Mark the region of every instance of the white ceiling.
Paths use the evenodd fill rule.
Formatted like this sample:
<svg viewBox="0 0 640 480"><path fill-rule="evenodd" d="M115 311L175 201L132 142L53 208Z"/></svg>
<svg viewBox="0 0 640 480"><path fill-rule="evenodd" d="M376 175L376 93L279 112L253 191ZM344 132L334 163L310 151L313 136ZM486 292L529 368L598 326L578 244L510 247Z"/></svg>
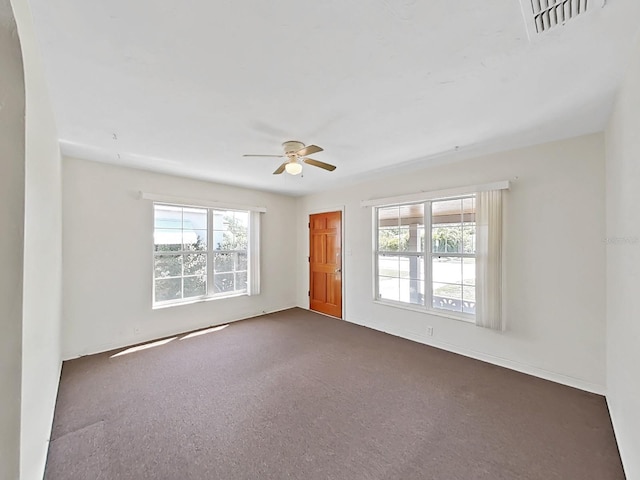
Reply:
<svg viewBox="0 0 640 480"><path fill-rule="evenodd" d="M590 0L590 12L541 35L527 32L529 0L449 0L324 0L316 2L295 0L228 0L179 2L164 0L30 0L46 67L63 153L76 157L296 195L317 191L397 169L419 167L465 154L508 149L603 130L640 25L640 1L623 0ZM271 174L280 163L277 158L242 158L243 153L279 153L284 140L296 140L325 147L312 158L337 165L333 173L305 165L304 177Z"/></svg>

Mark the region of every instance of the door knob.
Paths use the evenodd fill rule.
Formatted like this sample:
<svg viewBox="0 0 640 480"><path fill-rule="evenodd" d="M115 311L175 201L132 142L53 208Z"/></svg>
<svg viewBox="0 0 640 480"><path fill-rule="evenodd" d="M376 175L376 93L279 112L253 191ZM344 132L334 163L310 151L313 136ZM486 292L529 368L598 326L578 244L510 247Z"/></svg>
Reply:
<svg viewBox="0 0 640 480"><path fill-rule="evenodd" d="M341 273L341 268L337 268L334 273Z"/></svg>

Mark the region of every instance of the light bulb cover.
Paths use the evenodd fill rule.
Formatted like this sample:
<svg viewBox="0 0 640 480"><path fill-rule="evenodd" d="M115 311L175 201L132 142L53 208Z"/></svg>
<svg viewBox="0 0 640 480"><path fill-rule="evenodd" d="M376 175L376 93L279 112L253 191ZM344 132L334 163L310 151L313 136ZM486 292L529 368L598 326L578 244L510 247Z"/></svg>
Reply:
<svg viewBox="0 0 640 480"><path fill-rule="evenodd" d="M300 163L296 162L291 162L286 164L285 169L289 174L293 175L297 175L301 173L302 171L302 166Z"/></svg>

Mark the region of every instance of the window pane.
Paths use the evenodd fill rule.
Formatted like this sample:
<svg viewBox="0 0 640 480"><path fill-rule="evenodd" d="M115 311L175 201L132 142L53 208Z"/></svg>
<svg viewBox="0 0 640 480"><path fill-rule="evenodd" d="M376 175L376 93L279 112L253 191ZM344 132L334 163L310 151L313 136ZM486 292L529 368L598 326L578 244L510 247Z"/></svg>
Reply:
<svg viewBox="0 0 640 480"><path fill-rule="evenodd" d="M466 198L462 199L463 209L463 226L462 230L463 234L463 253L475 253L475 246L476 240L475 236L476 230L475 231L476 221L476 198L475 197Z"/></svg>
<svg viewBox="0 0 640 480"><path fill-rule="evenodd" d="M221 250L248 250L248 230L249 212L221 212L217 211L214 215L214 249Z"/></svg>
<svg viewBox="0 0 640 480"><path fill-rule="evenodd" d="M238 223L238 227L244 228L247 229L249 228L249 212L235 212L236 216L236 220Z"/></svg>
<svg viewBox="0 0 640 480"><path fill-rule="evenodd" d="M447 224L460 224L462 221L462 199L457 199L453 200L432 201L432 225Z"/></svg>
<svg viewBox="0 0 640 480"><path fill-rule="evenodd" d="M155 251L180 251L182 248L182 230L164 229L156 229L154 232L154 239Z"/></svg>
<svg viewBox="0 0 640 480"><path fill-rule="evenodd" d="M400 301L407 303L415 304L420 305L424 305L424 297L423 293L424 289L424 282L418 280L410 279L400 279Z"/></svg>
<svg viewBox="0 0 640 480"><path fill-rule="evenodd" d="M472 197L462 198L463 220L464 223L476 223L475 212L475 205L476 201L475 196Z"/></svg>
<svg viewBox="0 0 640 480"><path fill-rule="evenodd" d="M407 278L420 280L424 280L424 256L400 256L399 259L399 273L401 278Z"/></svg>
<svg viewBox="0 0 640 480"><path fill-rule="evenodd" d="M422 243L420 240L420 235L424 228L424 203L405 205L400 207L400 221L401 227L399 249L403 251L417 252L422 250Z"/></svg>
<svg viewBox="0 0 640 480"><path fill-rule="evenodd" d="M475 292L475 287L471 287L465 286L463 289L463 313L475 314L476 309Z"/></svg>
<svg viewBox="0 0 640 480"><path fill-rule="evenodd" d="M475 223L465 223L463 226L463 253L469 253L474 254L476 250L476 228Z"/></svg>
<svg viewBox="0 0 640 480"><path fill-rule="evenodd" d="M416 204L404 205L399 207L400 225L424 225L424 203L418 203Z"/></svg>
<svg viewBox="0 0 640 480"><path fill-rule="evenodd" d="M207 230L184 230L183 233L184 251L205 251L207 248Z"/></svg>
<svg viewBox="0 0 640 480"><path fill-rule="evenodd" d="M154 229L174 229L181 230L182 226L182 207L162 205L154 205Z"/></svg>
<svg viewBox="0 0 640 480"><path fill-rule="evenodd" d="M227 273L219 274L215 273L214 276L214 293L219 293L230 292L234 290L234 273Z"/></svg>
<svg viewBox="0 0 640 480"><path fill-rule="evenodd" d="M207 254L191 254L189 255L184 255L184 275L195 275L206 276L207 258Z"/></svg>
<svg viewBox="0 0 640 480"><path fill-rule="evenodd" d="M248 246L248 220L249 216L248 212L232 212L228 219L228 231L232 234L229 239L230 243L229 250L247 250Z"/></svg>
<svg viewBox="0 0 640 480"><path fill-rule="evenodd" d="M246 253L238 253L238 259L237 270L247 270L248 268L248 258Z"/></svg>
<svg viewBox="0 0 640 480"><path fill-rule="evenodd" d="M226 224L224 221L224 212L219 211L214 211L213 219L214 217L213 225L213 229L218 231L222 230L226 230Z"/></svg>
<svg viewBox="0 0 640 480"><path fill-rule="evenodd" d="M205 277L199 276L195 277L184 277L184 298L196 297L197 296L202 296L206 294L206 281Z"/></svg>
<svg viewBox="0 0 640 480"><path fill-rule="evenodd" d="M207 230L207 209L191 208L184 208L183 213L183 220L182 225L184 230Z"/></svg>
<svg viewBox="0 0 640 480"><path fill-rule="evenodd" d="M378 288L379 298L382 299L398 301L400 300L399 288L400 284L400 280L399 278L380 276L378 282Z"/></svg>
<svg viewBox="0 0 640 480"><path fill-rule="evenodd" d="M399 228L383 228L378 231L378 247L379 251L399 251Z"/></svg>
<svg viewBox="0 0 640 480"><path fill-rule="evenodd" d="M215 211L218 212L222 215L222 227L219 229L225 231L229 230L230 222L233 218L234 212L232 211Z"/></svg>
<svg viewBox="0 0 640 480"><path fill-rule="evenodd" d="M155 281L155 301L160 302L182 298L182 278L177 278L175 279L164 279Z"/></svg>
<svg viewBox="0 0 640 480"><path fill-rule="evenodd" d="M248 249L248 245L247 232L241 229L245 227L237 227L236 225L237 229L234 233L233 237L229 237L229 243L228 250L240 250L245 251Z"/></svg>
<svg viewBox="0 0 640 480"><path fill-rule="evenodd" d="M240 273L236 273L236 282L235 289L239 291L246 291L247 287L247 272L238 272Z"/></svg>
<svg viewBox="0 0 640 480"><path fill-rule="evenodd" d="M182 255L156 255L154 258L154 278L178 277L182 275Z"/></svg>
<svg viewBox="0 0 640 480"><path fill-rule="evenodd" d="M213 227L216 232L227 232L223 235L217 235L214 244L215 248L223 250L242 250L247 249L248 245L247 237L248 233L249 216L249 212L224 211L216 210L214 213L214 225Z"/></svg>
<svg viewBox="0 0 640 480"><path fill-rule="evenodd" d="M249 212L237 212L234 212L235 214L236 226L237 224L238 228L248 229L249 221Z"/></svg>
<svg viewBox="0 0 640 480"><path fill-rule="evenodd" d="M417 244L415 231L413 238L413 245L410 245L410 227L400 227L399 231L398 246L398 251L417 251Z"/></svg>
<svg viewBox="0 0 640 480"><path fill-rule="evenodd" d="M461 225L449 224L442 224L437 226L432 226L432 251L435 253L461 253Z"/></svg>
<svg viewBox="0 0 640 480"><path fill-rule="evenodd" d="M214 253L214 271L217 273L229 272L233 272L234 268L234 253Z"/></svg>
<svg viewBox="0 0 640 480"><path fill-rule="evenodd" d="M463 284L468 285L474 286L476 279L476 258L463 258Z"/></svg>
<svg viewBox="0 0 640 480"><path fill-rule="evenodd" d="M458 257L433 256L432 259L432 281L438 283L446 283L461 284L463 274L462 265L462 258Z"/></svg>
<svg viewBox="0 0 640 480"><path fill-rule="evenodd" d="M433 282L433 293L432 306L436 308L462 312L462 286L449 284L437 283Z"/></svg>
<svg viewBox="0 0 640 480"><path fill-rule="evenodd" d="M214 231L213 234L213 249L216 250L224 250L227 248L223 248L227 245L225 238L229 235L227 232L218 231Z"/></svg>
<svg viewBox="0 0 640 480"><path fill-rule="evenodd" d="M395 256L390 256L378 255L378 274L382 276L393 277L400 277L400 271L399 258Z"/></svg>
<svg viewBox="0 0 640 480"><path fill-rule="evenodd" d="M395 206L396 207L386 207L378 209L378 228L393 227L399 227L399 221L400 213L399 207Z"/></svg>

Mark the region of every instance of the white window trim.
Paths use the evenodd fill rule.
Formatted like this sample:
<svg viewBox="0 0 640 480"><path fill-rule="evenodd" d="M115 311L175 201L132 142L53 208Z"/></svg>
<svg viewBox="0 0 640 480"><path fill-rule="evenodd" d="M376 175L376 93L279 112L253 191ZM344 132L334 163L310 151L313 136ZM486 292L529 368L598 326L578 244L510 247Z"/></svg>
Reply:
<svg viewBox="0 0 640 480"><path fill-rule="evenodd" d="M146 200L150 200L154 202L170 205L184 207L190 207L209 208L229 210L246 211L266 213L268 208L260 206L249 206L241 204L222 202L215 200L208 200L183 197L145 192L140 191L139 193L140 199Z"/></svg>
<svg viewBox="0 0 640 480"><path fill-rule="evenodd" d="M475 319L474 315L453 312L442 309L435 309L422 306L389 300L375 299L372 301L377 304L416 312L461 321L468 323L475 324Z"/></svg>
<svg viewBox="0 0 640 480"><path fill-rule="evenodd" d="M140 191L140 199L151 200L155 198L162 198L162 200L153 200L152 205L152 219L156 205L202 208L207 210L207 233L208 239L206 252L207 256L207 293L204 295L159 302L155 301L155 276L154 269L156 252L152 241L151 245L152 257L151 279L152 283L152 309L158 309L243 296L260 295L260 214L266 212L266 208L260 207L247 207L234 204L216 202L192 203L200 201L181 198L184 203L174 203L167 201L167 198L179 198L163 195L146 194ZM247 256L247 292L238 291L218 293L210 293L213 279L213 255L215 251L210 247L213 235L213 210L227 210L245 212L249 212L249 226Z"/></svg>
<svg viewBox="0 0 640 480"><path fill-rule="evenodd" d="M441 200L469 195L484 191L510 189L510 181L500 181L496 182L434 191L422 192L412 194L374 199L361 201L361 207L376 207L414 203L418 203L435 200Z"/></svg>
<svg viewBox="0 0 640 480"><path fill-rule="evenodd" d="M396 204L383 203L372 208L372 225L376 225L373 229L373 268L374 272L373 293L373 301L377 304L453 319L475 324L475 314L457 312L432 307L432 255L433 257L431 235L426 235L426 232L431 232L431 205L432 201L449 200L474 196L476 192L467 193L453 196L437 197L427 199ZM423 257L425 278L424 282L425 286L424 294L425 304L420 305L380 298L379 294L378 247L378 208L389 206L412 204L420 204L424 204L424 213L425 243L423 252L405 252L412 254L416 254ZM454 254L452 256L469 257L476 255ZM399 256L404 252L398 252Z"/></svg>

